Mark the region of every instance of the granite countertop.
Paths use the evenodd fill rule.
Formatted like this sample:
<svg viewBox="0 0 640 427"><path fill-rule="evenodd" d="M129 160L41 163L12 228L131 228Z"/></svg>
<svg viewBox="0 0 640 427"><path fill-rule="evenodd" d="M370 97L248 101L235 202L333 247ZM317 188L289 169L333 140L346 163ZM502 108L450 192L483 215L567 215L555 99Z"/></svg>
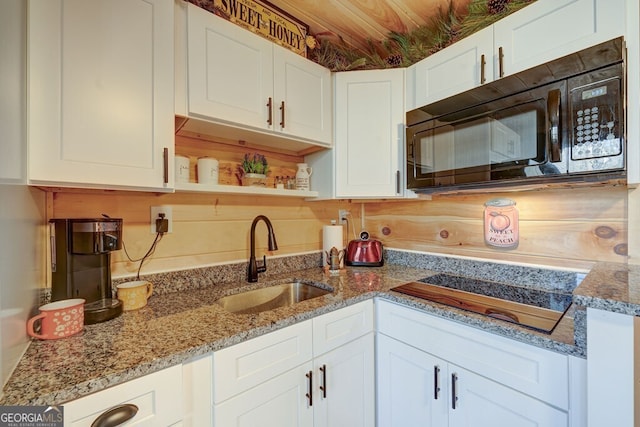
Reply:
<svg viewBox="0 0 640 427"><path fill-rule="evenodd" d="M594 266L586 277L575 290L573 300L576 305L604 310L634 316L640 315L640 266L617 263L599 263Z"/></svg>
<svg viewBox="0 0 640 427"><path fill-rule="evenodd" d="M56 405L165 368L182 363L196 357L334 310L371 298L380 297L514 339L559 352L584 357L584 348L576 343L571 309L550 335L503 321L390 291L392 287L422 278L434 273L428 269L389 264L378 268L347 268L338 275L329 275L319 267L274 275L255 284L237 281L195 290L161 293L150 298L148 305L140 310L124 313L118 318L99 324L85 326L83 333L61 340L32 342L4 388L0 405ZM292 306L255 314L240 315L227 312L213 301L224 295L287 281L292 279L324 283L335 289L332 294L301 302Z"/></svg>

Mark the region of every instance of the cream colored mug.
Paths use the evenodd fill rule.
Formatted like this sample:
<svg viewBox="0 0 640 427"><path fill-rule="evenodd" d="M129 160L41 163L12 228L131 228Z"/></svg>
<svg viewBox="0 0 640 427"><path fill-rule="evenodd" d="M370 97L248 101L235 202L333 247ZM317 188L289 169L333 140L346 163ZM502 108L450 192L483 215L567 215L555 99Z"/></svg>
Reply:
<svg viewBox="0 0 640 427"><path fill-rule="evenodd" d="M117 285L117 298L122 302L124 311L127 311L139 309L143 307L147 304L147 300L151 297L153 290L153 286L151 282L145 281L132 281Z"/></svg>

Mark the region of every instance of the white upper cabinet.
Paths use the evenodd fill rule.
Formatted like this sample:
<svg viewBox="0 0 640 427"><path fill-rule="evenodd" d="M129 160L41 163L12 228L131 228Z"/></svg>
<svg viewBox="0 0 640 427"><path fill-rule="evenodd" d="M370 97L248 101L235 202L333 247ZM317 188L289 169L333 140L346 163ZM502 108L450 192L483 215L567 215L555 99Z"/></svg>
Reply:
<svg viewBox="0 0 640 427"><path fill-rule="evenodd" d="M339 198L346 197L402 197L404 192L403 170L404 112L404 70L399 69L352 71L335 74L336 95L335 112L336 137L335 146L335 196Z"/></svg>
<svg viewBox="0 0 640 427"><path fill-rule="evenodd" d="M239 123L263 129L269 129L267 100L273 96L273 60L272 43L265 39L254 35L242 28L215 16L202 8L188 4L188 114L195 117L210 118Z"/></svg>
<svg viewBox="0 0 640 427"><path fill-rule="evenodd" d="M202 120L187 120L181 130L231 140L244 140L248 142L296 152L303 151L310 145L329 147L332 142L332 120L331 71L192 4L176 6L178 13L186 13L186 30L182 22L176 22L177 62L182 60L186 49L187 70L180 63L176 63L176 115ZM186 42L181 39L186 31Z"/></svg>
<svg viewBox="0 0 640 427"><path fill-rule="evenodd" d="M497 77L513 74L571 53L625 34L625 0L539 0L532 4L494 24L495 62Z"/></svg>
<svg viewBox="0 0 640 427"><path fill-rule="evenodd" d="M582 49L625 34L625 0L539 0L520 10L428 57L409 68L407 110L414 109L492 81L544 63Z"/></svg>
<svg viewBox="0 0 640 427"><path fill-rule="evenodd" d="M330 70L310 61L279 46L273 44L274 62L274 104L274 117L273 121L275 129L292 136L301 136L328 145L332 144L332 119L333 103Z"/></svg>
<svg viewBox="0 0 640 427"><path fill-rule="evenodd" d="M163 0L34 0L29 2L28 17L28 176L30 184L84 187L171 190L173 183L173 48L173 9L171 4Z"/></svg>
<svg viewBox="0 0 640 427"><path fill-rule="evenodd" d="M415 81L415 104L410 109L416 108L437 100L453 95L494 80L493 61L493 29L488 27L430 56L414 65Z"/></svg>

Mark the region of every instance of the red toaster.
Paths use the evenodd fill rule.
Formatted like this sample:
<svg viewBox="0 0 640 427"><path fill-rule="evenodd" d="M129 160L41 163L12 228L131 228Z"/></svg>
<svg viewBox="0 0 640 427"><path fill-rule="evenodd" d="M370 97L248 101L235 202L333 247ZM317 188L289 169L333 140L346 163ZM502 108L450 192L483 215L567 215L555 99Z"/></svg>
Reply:
<svg viewBox="0 0 640 427"><path fill-rule="evenodd" d="M369 232L363 231L360 234L360 239L350 241L347 247L345 261L346 265L351 266L365 266L378 267L383 265L383 247L381 242L377 240L369 240Z"/></svg>

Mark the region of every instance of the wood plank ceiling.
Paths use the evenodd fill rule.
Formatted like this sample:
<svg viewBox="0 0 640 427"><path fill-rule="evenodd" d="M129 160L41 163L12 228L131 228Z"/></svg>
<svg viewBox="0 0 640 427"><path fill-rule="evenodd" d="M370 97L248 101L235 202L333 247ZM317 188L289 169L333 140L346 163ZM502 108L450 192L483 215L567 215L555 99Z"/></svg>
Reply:
<svg viewBox="0 0 640 427"><path fill-rule="evenodd" d="M438 13L439 8L447 10L451 1L456 9L463 11L469 4L470 0L293 0L271 0L269 2L309 25L311 34L331 40L337 40L341 38L348 44L359 49L366 49L368 39L379 41L386 39L390 32L398 32L405 33L429 22L430 18Z"/></svg>

